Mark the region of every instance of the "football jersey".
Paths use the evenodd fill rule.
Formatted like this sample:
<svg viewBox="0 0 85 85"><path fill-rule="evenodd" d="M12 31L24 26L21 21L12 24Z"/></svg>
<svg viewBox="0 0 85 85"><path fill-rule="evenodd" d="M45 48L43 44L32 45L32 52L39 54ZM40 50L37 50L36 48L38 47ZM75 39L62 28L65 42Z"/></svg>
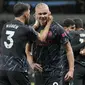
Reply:
<svg viewBox="0 0 85 85"><path fill-rule="evenodd" d="M36 40L37 38L37 32L35 31L34 30L31 26L24 25L23 23L17 20L12 20L14 21L11 21L5 24L2 31L1 40L1 49L0 64L0 70L16 71L19 71L24 72L28 70L28 64L25 54L25 47L26 43L29 43Z"/></svg>
<svg viewBox="0 0 85 85"><path fill-rule="evenodd" d="M34 59L36 62L41 64L45 72L46 71L50 71L55 68L58 68L58 72L60 70L61 72L62 66L62 57L59 55L61 55L60 52L61 45L63 44L63 45L67 43L68 41L68 37L62 26L55 22L53 22L50 27L50 31L49 29L48 35L46 39L47 40L43 42L37 41L33 44L33 51L32 49L33 53ZM44 28L44 26L40 26L37 30L38 32L42 33L42 32Z"/></svg>

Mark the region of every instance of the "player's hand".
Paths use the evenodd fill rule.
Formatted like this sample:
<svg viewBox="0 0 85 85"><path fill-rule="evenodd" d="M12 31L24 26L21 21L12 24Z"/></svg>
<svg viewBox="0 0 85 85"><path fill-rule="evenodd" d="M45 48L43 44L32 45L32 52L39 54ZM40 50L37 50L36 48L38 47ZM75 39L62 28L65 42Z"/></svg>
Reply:
<svg viewBox="0 0 85 85"><path fill-rule="evenodd" d="M33 15L35 19L34 27L36 30L39 26L39 22L37 17L35 13L34 15Z"/></svg>
<svg viewBox="0 0 85 85"><path fill-rule="evenodd" d="M34 29L37 29L39 27L39 23L38 20L35 20L34 26L33 24Z"/></svg>
<svg viewBox="0 0 85 85"><path fill-rule="evenodd" d="M85 56L85 48L81 50L80 53L81 55Z"/></svg>
<svg viewBox="0 0 85 85"><path fill-rule="evenodd" d="M69 80L73 79L73 75L74 71L68 71L64 78L66 82L67 81L71 81Z"/></svg>
<svg viewBox="0 0 85 85"><path fill-rule="evenodd" d="M53 22L53 16L50 14L48 18L48 22Z"/></svg>
<svg viewBox="0 0 85 85"><path fill-rule="evenodd" d="M30 65L33 70L37 70L41 72L43 71L43 69L40 64L34 63L33 63Z"/></svg>

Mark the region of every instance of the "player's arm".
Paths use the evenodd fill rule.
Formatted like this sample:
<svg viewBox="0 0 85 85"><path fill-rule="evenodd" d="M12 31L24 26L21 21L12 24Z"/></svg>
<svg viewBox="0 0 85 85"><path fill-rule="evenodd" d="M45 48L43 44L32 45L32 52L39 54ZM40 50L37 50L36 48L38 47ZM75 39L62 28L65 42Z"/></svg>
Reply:
<svg viewBox="0 0 85 85"><path fill-rule="evenodd" d="M30 46L27 42L25 49L26 57L27 55L27 60L30 65L33 63L33 56L31 56Z"/></svg>
<svg viewBox="0 0 85 85"><path fill-rule="evenodd" d="M38 39L41 41L45 41L46 38L49 30L52 22L53 21L53 17L54 16L50 15L46 25L42 33L38 33ZM34 28L36 27L34 26L33 26Z"/></svg>
<svg viewBox="0 0 85 85"><path fill-rule="evenodd" d="M39 27L39 23L38 20L35 20L35 22L33 26L35 30Z"/></svg>
<svg viewBox="0 0 85 85"><path fill-rule="evenodd" d="M69 66L68 72L67 72L65 76L65 80L68 81L72 79L73 78L74 68L74 57L71 45L69 41L69 39L66 32L65 32L64 28L60 26L60 28L58 29L60 29L58 33L59 33L61 38L60 37L61 45L62 43L65 47L67 58Z"/></svg>
<svg viewBox="0 0 85 85"><path fill-rule="evenodd" d="M27 57L27 60L29 64L34 71L36 69L39 70L41 73L42 69L42 68L40 64L34 63L33 58L32 54L31 56L31 52L30 48L31 48L29 43L27 43L25 48L25 52Z"/></svg>
<svg viewBox="0 0 85 85"><path fill-rule="evenodd" d="M85 42L79 44L78 45L72 46L73 52L80 51L80 49L81 49L85 46Z"/></svg>
<svg viewBox="0 0 85 85"><path fill-rule="evenodd" d="M65 77L65 80L69 80L73 78L74 66L74 57L73 53L72 48L69 41L65 44L65 46L67 54L67 58L69 65L69 70Z"/></svg>
<svg viewBox="0 0 85 85"><path fill-rule="evenodd" d="M74 70L74 57L71 45L69 41L68 40L67 44L65 44L66 51L67 55L67 57L69 64L69 70L75 71Z"/></svg>

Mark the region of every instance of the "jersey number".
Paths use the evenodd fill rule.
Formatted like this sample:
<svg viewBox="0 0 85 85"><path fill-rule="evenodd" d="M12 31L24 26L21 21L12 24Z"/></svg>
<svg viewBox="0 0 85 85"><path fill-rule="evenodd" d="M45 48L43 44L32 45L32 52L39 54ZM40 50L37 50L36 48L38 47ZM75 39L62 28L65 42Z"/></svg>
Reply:
<svg viewBox="0 0 85 85"><path fill-rule="evenodd" d="M15 32L13 31L6 31L6 35L8 35L7 38L7 39L9 42L9 43L5 41L4 42L5 47L8 49L10 49L13 45L14 42L12 37L13 37Z"/></svg>
<svg viewBox="0 0 85 85"><path fill-rule="evenodd" d="M54 82L53 85L60 85L56 82Z"/></svg>
<svg viewBox="0 0 85 85"><path fill-rule="evenodd" d="M81 33L83 34L80 34L80 38L81 36L82 38L79 39L80 43L83 43L84 41L83 37L84 39L85 38L85 34Z"/></svg>

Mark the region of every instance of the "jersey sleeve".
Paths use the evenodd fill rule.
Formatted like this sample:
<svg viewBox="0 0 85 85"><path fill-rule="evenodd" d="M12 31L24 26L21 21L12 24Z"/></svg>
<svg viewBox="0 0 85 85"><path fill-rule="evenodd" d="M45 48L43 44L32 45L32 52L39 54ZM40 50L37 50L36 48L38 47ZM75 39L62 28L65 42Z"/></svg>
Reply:
<svg viewBox="0 0 85 85"><path fill-rule="evenodd" d="M38 38L38 34L31 25L30 27L29 25L29 34L27 35L30 35L30 41L33 42L37 40Z"/></svg>
<svg viewBox="0 0 85 85"><path fill-rule="evenodd" d="M69 40L69 38L63 27L59 25L59 30L58 31L60 38L61 45L62 44L66 44Z"/></svg>

